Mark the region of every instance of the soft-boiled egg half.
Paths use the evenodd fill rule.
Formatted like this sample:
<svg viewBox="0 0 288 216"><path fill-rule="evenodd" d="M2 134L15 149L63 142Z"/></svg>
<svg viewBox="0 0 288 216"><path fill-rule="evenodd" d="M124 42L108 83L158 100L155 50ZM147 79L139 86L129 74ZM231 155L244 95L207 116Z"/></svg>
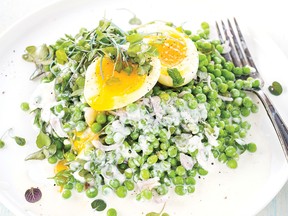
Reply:
<svg viewBox="0 0 288 216"><path fill-rule="evenodd" d="M159 53L158 57L161 63L161 72L160 76L159 81L162 85L173 87L173 80L168 73L167 69L177 69L184 80L179 86L182 86L186 84L196 77L199 62L198 57L198 53L193 41L186 35L184 33L180 32L174 28L169 26L165 23L161 22L153 22L153 23L145 25L137 29L138 32L146 35L145 40L151 45L156 47Z"/></svg>
<svg viewBox="0 0 288 216"><path fill-rule="evenodd" d="M93 109L98 111L111 110L123 107L137 100L142 97L152 89L159 79L161 66L160 61L156 58L151 58L151 64L152 68L149 74L142 75L138 75L137 70L137 65L131 65L133 69L130 74L124 71L117 72L114 68L115 68L113 60L108 57L103 57L103 59L99 58L94 61L87 69L86 74L84 90L84 96L86 101Z"/></svg>

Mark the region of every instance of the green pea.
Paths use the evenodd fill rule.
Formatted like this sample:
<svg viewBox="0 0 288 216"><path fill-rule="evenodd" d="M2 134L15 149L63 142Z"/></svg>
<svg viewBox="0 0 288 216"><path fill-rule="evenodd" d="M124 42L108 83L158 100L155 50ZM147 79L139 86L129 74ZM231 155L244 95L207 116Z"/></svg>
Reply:
<svg viewBox="0 0 288 216"><path fill-rule="evenodd" d="M233 134L235 132L235 128L234 125L230 124L229 125L225 125L225 128L228 133Z"/></svg>
<svg viewBox="0 0 288 216"><path fill-rule="evenodd" d="M126 168L124 172L124 174L127 179L131 179L133 176L133 170L130 168Z"/></svg>
<svg viewBox="0 0 288 216"><path fill-rule="evenodd" d="M54 156L50 156L48 159L48 162L51 164L55 164L58 160L57 156L56 155L52 155Z"/></svg>
<svg viewBox="0 0 288 216"><path fill-rule="evenodd" d="M68 152L64 154L65 159L69 162L74 161L76 157L72 152Z"/></svg>
<svg viewBox="0 0 288 216"><path fill-rule="evenodd" d="M205 22L202 22L201 25L202 29L209 29L210 28L209 23Z"/></svg>
<svg viewBox="0 0 288 216"><path fill-rule="evenodd" d="M64 189L72 190L73 188L73 183L66 183L68 184L64 185Z"/></svg>
<svg viewBox="0 0 288 216"><path fill-rule="evenodd" d="M71 190L64 190L62 193L62 197L65 199L67 199L71 197L72 195L72 194Z"/></svg>
<svg viewBox="0 0 288 216"><path fill-rule="evenodd" d="M238 150L236 148L232 146L228 146L225 150L226 155L229 157L233 157L238 153L236 151Z"/></svg>
<svg viewBox="0 0 288 216"><path fill-rule="evenodd" d="M232 89L230 92L232 97L235 98L240 97L240 91L237 89Z"/></svg>
<svg viewBox="0 0 288 216"><path fill-rule="evenodd" d="M191 38L193 42L195 42L201 39L199 35L192 35Z"/></svg>
<svg viewBox="0 0 288 216"><path fill-rule="evenodd" d="M182 176L186 174L186 171L184 167L182 166L178 166L176 169L176 174L180 176Z"/></svg>
<svg viewBox="0 0 288 216"><path fill-rule="evenodd" d="M187 172L188 176L195 177L197 173L197 171L194 167L192 170L188 170Z"/></svg>
<svg viewBox="0 0 288 216"><path fill-rule="evenodd" d="M208 174L208 171L200 167L197 169L198 174L204 176Z"/></svg>
<svg viewBox="0 0 288 216"><path fill-rule="evenodd" d="M141 193L141 194L145 199L150 200L152 197L153 196L152 191L148 190L149 189L144 189Z"/></svg>
<svg viewBox="0 0 288 216"><path fill-rule="evenodd" d="M184 186L180 185L175 186L175 189L174 190L176 194L182 196L186 194L187 192Z"/></svg>
<svg viewBox="0 0 288 216"><path fill-rule="evenodd" d="M243 69L240 67L236 67L233 69L233 73L238 76L244 75L243 74Z"/></svg>
<svg viewBox="0 0 288 216"><path fill-rule="evenodd" d="M190 193L194 193L195 191L195 187L191 185L188 185L187 188L187 192Z"/></svg>
<svg viewBox="0 0 288 216"><path fill-rule="evenodd" d="M229 80L227 83L228 87L229 92L230 91L235 88L235 84L234 81Z"/></svg>
<svg viewBox="0 0 288 216"><path fill-rule="evenodd" d="M85 174L84 178L86 182L90 182L94 180L94 178L92 174L90 173L86 173L88 174Z"/></svg>
<svg viewBox="0 0 288 216"><path fill-rule="evenodd" d="M213 71L213 75L216 77L220 77L222 74L221 70L217 68Z"/></svg>
<svg viewBox="0 0 288 216"><path fill-rule="evenodd" d="M170 99L170 95L169 94L165 92L161 92L159 96L163 101L168 101Z"/></svg>
<svg viewBox="0 0 288 216"><path fill-rule="evenodd" d="M133 140L137 140L140 134L139 135L139 131L138 133L136 130L134 131L130 134L130 136L132 139Z"/></svg>
<svg viewBox="0 0 288 216"><path fill-rule="evenodd" d="M249 75L251 73L251 69L249 67L245 66L242 68L243 75Z"/></svg>
<svg viewBox="0 0 288 216"><path fill-rule="evenodd" d="M215 46L215 47L218 52L221 53L223 52L224 48L222 45L218 44Z"/></svg>
<svg viewBox="0 0 288 216"><path fill-rule="evenodd" d="M167 152L168 152L169 157L173 157L172 158L177 156L178 152L177 147L173 146L171 146L169 147Z"/></svg>
<svg viewBox="0 0 288 216"><path fill-rule="evenodd" d="M234 169L236 169L238 165L236 160L234 159L229 159L226 164L227 164L228 167Z"/></svg>
<svg viewBox="0 0 288 216"><path fill-rule="evenodd" d="M219 96L218 95L217 91L213 90L211 90L208 94L208 98L211 99L215 99Z"/></svg>
<svg viewBox="0 0 288 216"><path fill-rule="evenodd" d="M257 105L256 104L252 104L251 109L252 114L253 113L257 113L259 109Z"/></svg>
<svg viewBox="0 0 288 216"><path fill-rule="evenodd" d="M117 188L116 191L115 190L117 196L121 198L123 198L127 196L127 190L125 186L121 186Z"/></svg>
<svg viewBox="0 0 288 216"><path fill-rule="evenodd" d="M196 184L196 180L193 178L195 177L189 176L185 179L186 184L189 185L195 185Z"/></svg>
<svg viewBox="0 0 288 216"><path fill-rule="evenodd" d="M158 156L157 155L153 155L149 157L148 156L147 162L150 166L151 165L155 164L158 160Z"/></svg>
<svg viewBox="0 0 288 216"><path fill-rule="evenodd" d="M170 178L172 178L176 177L176 172L173 170L169 170L167 173Z"/></svg>
<svg viewBox="0 0 288 216"><path fill-rule="evenodd" d="M242 107L241 106L240 111L242 115L242 116L246 117L250 115L250 109L246 107Z"/></svg>
<svg viewBox="0 0 288 216"><path fill-rule="evenodd" d="M105 143L109 145L114 143L115 142L112 136L106 136L105 141Z"/></svg>
<svg viewBox="0 0 288 216"><path fill-rule="evenodd" d="M257 145L254 143L250 143L247 145L247 149L248 151L253 153L256 152L257 148Z"/></svg>
<svg viewBox="0 0 288 216"><path fill-rule="evenodd" d="M188 107L191 109L196 109L198 105L198 104L197 100L194 99L188 102Z"/></svg>
<svg viewBox="0 0 288 216"><path fill-rule="evenodd" d="M247 108L248 108L252 107L253 103L250 97L244 97L243 100L243 105Z"/></svg>
<svg viewBox="0 0 288 216"><path fill-rule="evenodd" d="M80 193L81 192L84 190L84 184L80 182L76 182L75 185L75 187L76 191Z"/></svg>
<svg viewBox="0 0 288 216"><path fill-rule="evenodd" d="M160 149L165 150L167 150L168 149L170 145L169 142L164 142L160 144Z"/></svg>
<svg viewBox="0 0 288 216"><path fill-rule="evenodd" d="M58 159L60 160L64 158L64 155L62 149L61 150L57 150L55 154Z"/></svg>
<svg viewBox="0 0 288 216"><path fill-rule="evenodd" d="M109 181L109 185L113 188L118 188L120 185L120 181L117 179L113 179Z"/></svg>
<svg viewBox="0 0 288 216"><path fill-rule="evenodd" d="M205 103L207 99L205 94L201 93L200 93L196 95L196 98L198 103Z"/></svg>
<svg viewBox="0 0 288 216"><path fill-rule="evenodd" d="M80 121L82 117L82 113L81 110L77 108L74 112L72 116L72 120L75 122L79 121L79 119Z"/></svg>
<svg viewBox="0 0 288 216"><path fill-rule="evenodd" d="M107 120L106 114L103 112L99 113L96 117L96 122L100 124L105 124Z"/></svg>
<svg viewBox="0 0 288 216"><path fill-rule="evenodd" d="M83 131L87 128L87 124L83 121L78 121L76 124L76 131L79 132Z"/></svg>
<svg viewBox="0 0 288 216"><path fill-rule="evenodd" d="M89 187L86 191L86 196L89 198L95 198L98 194L98 189L96 187L93 186Z"/></svg>
<svg viewBox="0 0 288 216"><path fill-rule="evenodd" d="M101 131L102 129L102 125L100 123L96 122L92 124L91 127L92 132L97 133Z"/></svg>
<svg viewBox="0 0 288 216"><path fill-rule="evenodd" d="M244 82L243 80L239 79L237 80L236 80L235 84L235 88L239 90L243 88Z"/></svg>
<svg viewBox="0 0 288 216"><path fill-rule="evenodd" d="M20 106L23 111L28 111L30 108L29 103L25 102L23 102L23 104L22 102Z"/></svg>
<svg viewBox="0 0 288 216"><path fill-rule="evenodd" d="M124 184L127 189L127 190L131 191L134 190L134 183L132 181L126 180L125 179Z"/></svg>
<svg viewBox="0 0 288 216"><path fill-rule="evenodd" d="M183 177L179 176L177 176L172 179L172 183L175 185L183 185L184 184L184 180Z"/></svg>
<svg viewBox="0 0 288 216"><path fill-rule="evenodd" d="M225 62L224 64L224 68L228 70L228 71L232 71L234 67L234 64L231 62Z"/></svg>
<svg viewBox="0 0 288 216"><path fill-rule="evenodd" d="M59 140L57 140L53 143L56 145L57 149L57 150L61 150L63 147L63 143Z"/></svg>
<svg viewBox="0 0 288 216"><path fill-rule="evenodd" d="M225 83L220 83L218 86L218 88L219 92L224 93L226 93L228 89L228 85Z"/></svg>
<svg viewBox="0 0 288 216"><path fill-rule="evenodd" d="M146 180L150 178L150 172L146 169L142 169L140 172L140 177L144 180Z"/></svg>
<svg viewBox="0 0 288 216"><path fill-rule="evenodd" d="M255 79L252 83L252 87L255 88L259 88L261 84L260 81L261 80Z"/></svg>
<svg viewBox="0 0 288 216"><path fill-rule="evenodd" d="M108 208L107 215L108 216L117 216L117 212L114 208L110 208L109 210Z"/></svg>
<svg viewBox="0 0 288 216"><path fill-rule="evenodd" d="M221 153L218 158L219 162L225 163L227 161L227 157L225 153Z"/></svg>

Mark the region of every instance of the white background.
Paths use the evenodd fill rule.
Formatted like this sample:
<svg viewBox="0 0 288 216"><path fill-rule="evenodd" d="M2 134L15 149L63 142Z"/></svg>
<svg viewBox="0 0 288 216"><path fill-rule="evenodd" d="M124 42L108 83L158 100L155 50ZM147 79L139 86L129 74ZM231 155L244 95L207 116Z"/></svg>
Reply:
<svg viewBox="0 0 288 216"><path fill-rule="evenodd" d="M288 27L286 22L288 19L288 14L285 0L275 0L271 1L266 0L258 1L252 0L228 1L222 0L218 2L228 9L231 5L235 7L239 7L239 10L248 16L252 17L251 21L259 26L259 28L264 29L266 34L272 38L277 45L278 45L288 58ZM15 22L32 12L56 1L56 0L49 1L45 0L0 0L0 34L4 32ZM264 209L256 216L283 216L288 215L288 183L287 183L280 192L265 209ZM0 203L0 216L13 216L13 214ZM288 68L283 68L283 73L288 73Z"/></svg>

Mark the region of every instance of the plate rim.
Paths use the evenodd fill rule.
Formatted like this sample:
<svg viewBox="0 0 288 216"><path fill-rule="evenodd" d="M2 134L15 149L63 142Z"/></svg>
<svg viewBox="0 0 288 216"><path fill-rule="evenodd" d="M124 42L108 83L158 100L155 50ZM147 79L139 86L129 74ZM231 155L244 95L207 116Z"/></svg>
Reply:
<svg viewBox="0 0 288 216"><path fill-rule="evenodd" d="M46 3L45 5L41 5L38 9L36 9L31 12L26 14L22 17L13 22L12 24L3 31L1 32L0 37L0 44L5 43L6 37L14 31L19 26L23 23L27 22L27 20L39 15L42 12L46 10L52 10L50 9L56 6L60 6L66 2L69 2L69 0L54 0L56 1ZM15 205L13 202L9 197L5 196L5 193L0 193L0 203L14 214L17 215L21 215L25 216L27 215L24 210ZM258 211L255 207L256 214L261 212L277 195L284 186L288 181L288 173L284 174L282 171L281 176L283 177L281 182L282 183L277 185L277 190L274 190L274 196L270 198L272 199L267 199L267 202L263 203L262 201L262 205L259 205ZM272 40L270 40L271 45L275 47L280 48L277 44ZM284 56L287 61L288 59L288 58L281 49L280 49L281 51L280 55ZM286 166L286 170L287 170L288 167L287 164L282 166ZM76 0L73 0L75 5ZM109 1L114 1L112 0L106 0ZM285 168L281 168L284 170Z"/></svg>

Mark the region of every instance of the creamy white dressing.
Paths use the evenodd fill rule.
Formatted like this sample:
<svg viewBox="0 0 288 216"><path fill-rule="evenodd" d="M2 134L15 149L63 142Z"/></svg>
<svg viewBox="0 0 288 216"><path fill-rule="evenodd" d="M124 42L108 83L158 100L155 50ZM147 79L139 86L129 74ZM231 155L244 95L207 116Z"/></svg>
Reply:
<svg viewBox="0 0 288 216"><path fill-rule="evenodd" d="M42 83L38 85L34 92L33 92L31 97L29 103L31 110L40 109L41 109L41 120L50 124L50 126L59 137L68 137L67 133L64 131L62 126L61 119L64 115L64 111L62 111L56 115L54 115L51 111L51 107L55 106L56 105L66 103L64 102L57 102L56 100L54 88L55 84L55 79L54 81L47 83Z"/></svg>

